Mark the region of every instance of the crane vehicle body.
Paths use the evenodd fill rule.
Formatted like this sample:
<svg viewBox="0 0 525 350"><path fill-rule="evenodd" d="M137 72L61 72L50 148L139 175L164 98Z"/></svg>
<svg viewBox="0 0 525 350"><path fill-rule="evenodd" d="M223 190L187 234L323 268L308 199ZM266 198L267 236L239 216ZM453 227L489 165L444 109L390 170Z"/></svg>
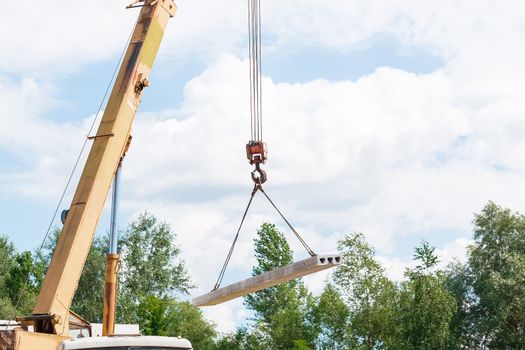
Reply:
<svg viewBox="0 0 525 350"><path fill-rule="evenodd" d="M99 350L126 350L130 349L145 350L186 350L191 349L191 345L188 340L180 338L153 336L113 336L109 337L85 338L77 339L62 343L60 350L78 350L82 349Z"/></svg>
<svg viewBox="0 0 525 350"><path fill-rule="evenodd" d="M72 340L69 333L70 325L75 324L76 315L69 310L84 265L93 240L94 233L116 170L129 145L132 122L142 98L143 89L149 85L148 78L168 21L175 14L176 6L173 0L136 0L130 7L141 7L140 13L123 58L122 63L96 134L89 137L93 143L72 201L64 221L64 225L31 316L16 319L22 327L0 333L0 350L39 350L94 349L191 349L191 344L186 339L150 337L107 337Z"/></svg>

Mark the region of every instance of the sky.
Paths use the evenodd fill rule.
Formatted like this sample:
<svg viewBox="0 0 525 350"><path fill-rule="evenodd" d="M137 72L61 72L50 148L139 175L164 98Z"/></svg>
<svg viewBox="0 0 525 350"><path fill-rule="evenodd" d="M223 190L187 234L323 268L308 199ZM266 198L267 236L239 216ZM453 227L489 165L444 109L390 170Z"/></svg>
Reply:
<svg viewBox="0 0 525 350"><path fill-rule="evenodd" d="M374 247L389 276L399 281L411 262L413 249L424 239L436 247L443 264L466 257L466 248L471 242L473 217L489 200L524 213L525 141L525 1L462 0L420 1L353 0L262 0L262 57L264 138L269 147L267 192L317 253L335 252L337 240L352 232L362 232ZM196 288L189 297L200 295L212 289L253 186L244 148L249 138L249 88L247 18L247 1L179 0L177 14L170 21L132 130L133 141L123 167L120 209L120 227L147 210L171 225ZM0 15L0 181L0 233L8 236L19 250L33 250L40 244L138 12L124 9L126 2L97 0L87 2L22 0L6 2ZM249 277L254 261L252 245L256 228L264 222L274 222L286 234L298 260L308 255L262 197L256 199L243 229L223 284ZM250 314L239 300L202 310L223 331L230 331ZM311 291L318 294L330 273L320 273L304 279ZM100 236L109 230L109 199L96 231ZM71 200L82 163L60 207L66 209Z"/></svg>

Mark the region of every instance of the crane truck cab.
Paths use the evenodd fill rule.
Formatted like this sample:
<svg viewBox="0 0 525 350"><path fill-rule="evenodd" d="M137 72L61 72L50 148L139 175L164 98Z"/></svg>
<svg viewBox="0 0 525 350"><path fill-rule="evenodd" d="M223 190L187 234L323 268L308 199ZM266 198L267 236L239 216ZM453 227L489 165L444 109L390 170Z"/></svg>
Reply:
<svg viewBox="0 0 525 350"><path fill-rule="evenodd" d="M92 337L80 338L64 341L61 345L60 350L192 350L192 345L188 340L178 337L144 336L127 335L125 336L114 336Z"/></svg>

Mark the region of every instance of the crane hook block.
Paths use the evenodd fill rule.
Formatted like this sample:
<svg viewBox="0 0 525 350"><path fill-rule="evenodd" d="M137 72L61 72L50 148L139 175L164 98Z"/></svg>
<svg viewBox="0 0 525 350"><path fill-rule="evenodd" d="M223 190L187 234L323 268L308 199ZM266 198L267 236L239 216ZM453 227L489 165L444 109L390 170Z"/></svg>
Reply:
<svg viewBox="0 0 525 350"><path fill-rule="evenodd" d="M265 142L259 141L251 141L246 144L246 149L247 157L251 165L256 164L265 163L267 159L267 146Z"/></svg>

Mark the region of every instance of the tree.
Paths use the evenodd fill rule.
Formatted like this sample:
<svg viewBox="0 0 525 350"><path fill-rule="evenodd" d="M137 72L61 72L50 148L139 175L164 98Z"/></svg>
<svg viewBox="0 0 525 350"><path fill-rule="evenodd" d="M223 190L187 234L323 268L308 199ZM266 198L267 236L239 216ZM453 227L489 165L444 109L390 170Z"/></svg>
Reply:
<svg viewBox="0 0 525 350"><path fill-rule="evenodd" d="M338 242L338 248L342 255L342 262L334 274L334 280L338 289L344 297L349 308L351 320L350 326L358 348L374 349L392 343L394 338L396 324L395 319L395 303L397 299L396 285L384 275L384 270L374 257L375 251L365 240L361 233L355 233L346 236Z"/></svg>
<svg viewBox="0 0 525 350"><path fill-rule="evenodd" d="M241 326L234 332L226 335L217 341L216 346L216 350L266 350L271 348L271 341L265 333L259 327L254 327L250 329L245 326Z"/></svg>
<svg viewBox="0 0 525 350"><path fill-rule="evenodd" d="M468 264L462 263L455 261L448 265L445 271L445 287L454 298L456 303L456 311L453 316L450 323L450 333L448 339L447 349L451 350L470 349L476 349L476 346L474 325L471 321L471 306L476 303L476 298L473 292Z"/></svg>
<svg viewBox="0 0 525 350"><path fill-rule="evenodd" d="M425 242L415 249L414 259L422 263L414 269L407 270L405 274L409 279L401 284L399 307L400 319L402 325L399 336L396 342L398 348L431 350L436 349L446 349L450 333L450 324L456 310L456 301L445 286L446 276L442 271L434 271L439 258L434 254L435 248Z"/></svg>
<svg viewBox="0 0 525 350"><path fill-rule="evenodd" d="M17 252L11 242L4 236L0 236L0 259L2 262L0 269L0 318L7 319L13 319L17 316L26 315L30 314L34 305L39 289L37 284L39 276L35 273L40 270L36 267L32 253L28 251L21 252Z"/></svg>
<svg viewBox="0 0 525 350"><path fill-rule="evenodd" d="M475 326L475 336L478 348L505 349L520 349L524 348L525 330L525 217L519 213L515 213L489 202L480 213L475 215L474 224L474 238L475 242L470 252L468 262L472 288L477 300L470 310L471 321Z"/></svg>
<svg viewBox="0 0 525 350"><path fill-rule="evenodd" d="M175 300L175 293L187 294L189 289L193 287L186 270L184 262L180 258L180 250L175 244L175 236L167 223L159 222L152 214L145 212L129 225L121 240L121 248L122 264L120 276L120 288L117 318L122 322L138 323L143 334L149 335L182 336L190 340L195 348L202 349L213 349L215 333L213 324L205 320L200 310L187 302Z"/></svg>
<svg viewBox="0 0 525 350"><path fill-rule="evenodd" d="M11 294L9 289L8 281L12 267L14 263L14 256L15 250L13 245L6 236L0 236L0 261L3 261L0 265L0 319L13 319L16 315L16 311L11 299Z"/></svg>
<svg viewBox="0 0 525 350"><path fill-rule="evenodd" d="M199 308L195 307L190 303L186 301L177 301L172 299L168 304L166 315L166 320L167 324L166 331L166 335L173 336L182 336L190 340L195 349L210 350L215 348L214 338L216 337L215 325L204 318Z"/></svg>
<svg viewBox="0 0 525 350"><path fill-rule="evenodd" d="M121 240L121 252L124 262L122 269L122 285L133 294L149 294L159 296L167 295L174 292L186 294L193 286L190 281L183 261L179 258L180 250L174 243L175 235L167 223L158 221L152 214L145 212L129 225Z"/></svg>
<svg viewBox="0 0 525 350"><path fill-rule="evenodd" d="M305 322L305 316L308 311L310 295L301 280L296 279L246 296L244 300L247 307L255 312L255 319L269 336L271 340L271 349L290 349L296 346L300 346L302 340L311 346L314 337ZM257 264L253 269L252 275L255 276L273 269L291 264L293 260L293 254L283 234L272 224L265 223L257 230L257 237L254 241L255 253Z"/></svg>
<svg viewBox="0 0 525 350"><path fill-rule="evenodd" d="M350 331L350 311L344 302L336 288L331 284L327 284L313 309L311 317L312 317L314 326L316 329L315 333L318 334L316 341L316 347L319 349L331 349L335 350L351 348L352 342Z"/></svg>
<svg viewBox="0 0 525 350"><path fill-rule="evenodd" d="M39 291L35 284L35 279L33 274L34 268L34 261L31 252L27 251L15 254L13 263L8 277L6 281L11 301L16 309L17 315L29 315L31 312L36 300Z"/></svg>
<svg viewBox="0 0 525 350"><path fill-rule="evenodd" d="M154 296L159 300L165 297L172 297L176 293L187 294L189 289L193 287L188 275L183 261L179 258L180 250L174 243L175 236L167 223L160 222L150 213L145 212L129 225L121 240L121 248L122 264L119 279L119 309L117 315L118 322L131 323L137 322L137 308L148 296Z"/></svg>

